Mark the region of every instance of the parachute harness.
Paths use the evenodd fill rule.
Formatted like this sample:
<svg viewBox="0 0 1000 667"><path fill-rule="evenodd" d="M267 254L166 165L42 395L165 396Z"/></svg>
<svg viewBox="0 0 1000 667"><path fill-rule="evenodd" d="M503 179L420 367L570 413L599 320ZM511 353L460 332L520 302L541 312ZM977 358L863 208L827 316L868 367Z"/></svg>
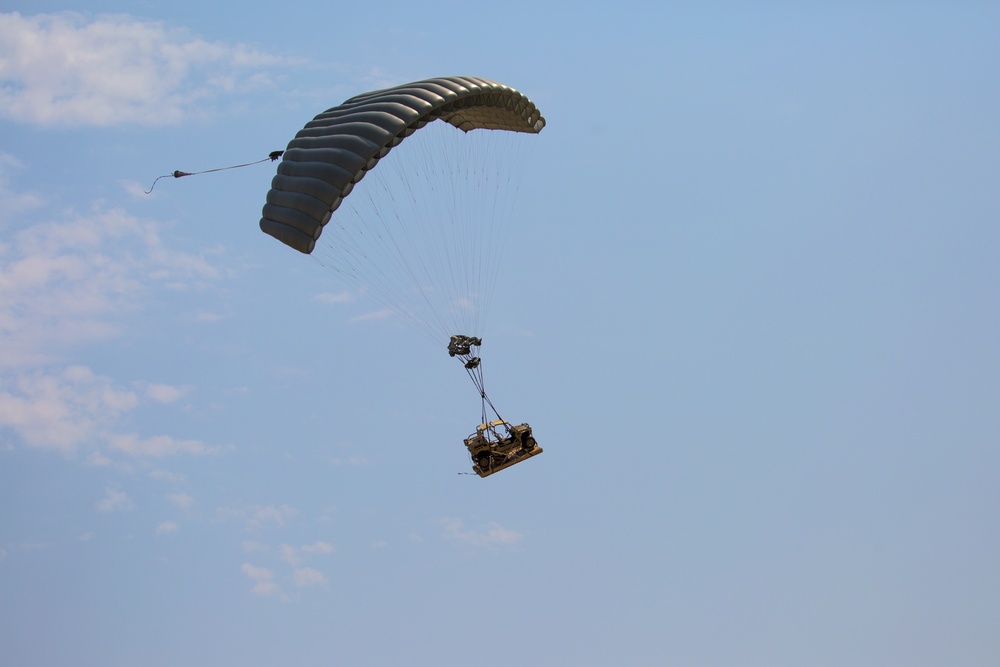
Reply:
<svg viewBox="0 0 1000 667"><path fill-rule="evenodd" d="M272 152L265 158L252 162L224 167L192 172L187 172L176 170L170 174L162 175L156 178L148 191L144 191L147 195L152 193L156 183L161 179L170 177L179 178L186 176L197 175L245 167L254 165L269 161L273 162L279 159L283 155L284 151L277 150Z"/></svg>

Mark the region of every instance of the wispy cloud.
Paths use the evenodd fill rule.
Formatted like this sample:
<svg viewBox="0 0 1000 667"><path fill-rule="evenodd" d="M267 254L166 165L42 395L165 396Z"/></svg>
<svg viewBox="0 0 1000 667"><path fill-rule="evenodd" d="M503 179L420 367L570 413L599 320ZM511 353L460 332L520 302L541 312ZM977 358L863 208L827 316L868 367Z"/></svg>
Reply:
<svg viewBox="0 0 1000 667"><path fill-rule="evenodd" d="M171 385L158 383L153 383L146 386L146 395L153 400L159 403L173 403L181 398L190 391L190 387L179 387Z"/></svg>
<svg viewBox="0 0 1000 667"><path fill-rule="evenodd" d="M191 509L195 504L195 498L189 494L181 493L167 494L167 499L171 504L180 509L185 510Z"/></svg>
<svg viewBox="0 0 1000 667"><path fill-rule="evenodd" d="M244 540L242 543L243 550L248 553L266 553L270 551L269 545L253 540Z"/></svg>
<svg viewBox="0 0 1000 667"><path fill-rule="evenodd" d="M298 514L296 509L286 504L280 505L253 505L243 508L222 507L217 510L217 517L222 520L234 520L242 522L247 530L252 531L270 528L283 528L287 520Z"/></svg>
<svg viewBox="0 0 1000 667"><path fill-rule="evenodd" d="M290 545L284 544L279 547L280 559L291 565L298 565L301 561L296 548Z"/></svg>
<svg viewBox="0 0 1000 667"><path fill-rule="evenodd" d="M279 550L279 558L289 564L295 566L301 564L303 558L302 554L311 555L324 555L332 553L336 550L331 544L322 541L318 541L309 545L303 545L297 548L291 545L285 544L280 545Z"/></svg>
<svg viewBox="0 0 1000 667"><path fill-rule="evenodd" d="M164 521L157 525L155 532L158 535L176 533L179 529L179 525L172 521Z"/></svg>
<svg viewBox="0 0 1000 667"><path fill-rule="evenodd" d="M293 573L293 582L296 587L302 588L306 587L323 586L327 585L327 578L320 571L310 568L296 568Z"/></svg>
<svg viewBox="0 0 1000 667"><path fill-rule="evenodd" d="M178 484L185 482L185 476L181 474L172 472L168 470L158 469L154 469L149 472L149 476L155 480Z"/></svg>
<svg viewBox="0 0 1000 667"><path fill-rule="evenodd" d="M262 597L281 596L281 590L277 583L274 582L274 575L270 570L264 567L255 566L249 563L244 563L241 568L242 573L254 583L252 590L253 593Z"/></svg>
<svg viewBox="0 0 1000 667"><path fill-rule="evenodd" d="M193 286L219 276L218 268L204 258L170 249L161 241L155 223L139 220L118 208L71 216L67 221L60 213L60 221L40 223L21 230L0 248L0 367L35 366L53 362L57 351L72 346L109 338L117 333L116 320L123 312L137 308L142 294L152 285ZM6 202L0 195L0 206Z"/></svg>
<svg viewBox="0 0 1000 667"><path fill-rule="evenodd" d="M128 510L133 508L134 504L126 493L112 486L107 486L104 498L95 503L96 509L101 512L110 512Z"/></svg>
<svg viewBox="0 0 1000 667"><path fill-rule="evenodd" d="M329 554L335 551L334 547L328 543L322 541L318 541L310 545L303 545L301 548L302 551L309 554Z"/></svg>
<svg viewBox="0 0 1000 667"><path fill-rule="evenodd" d="M14 120L38 125L103 126L118 124L161 125L179 122L212 100L271 87L280 68L293 61L241 44L210 42L160 22L140 19L125 15L107 15L94 18L71 12L25 16L15 12L0 15L0 114Z"/></svg>
<svg viewBox="0 0 1000 667"><path fill-rule="evenodd" d="M18 164L0 154L0 226L20 231L7 233L0 243L0 429L12 430L24 444L71 453L86 443L95 451L112 444L112 450L133 456L154 457L177 453L205 453L211 449L197 440L117 434L116 421L146 400L166 405L183 397L191 388L160 383L134 382L128 388L81 365L60 366L60 361L86 345L116 337L126 314L142 309L145 296L156 289L196 288L220 276L215 264L200 256L176 251L162 241L155 223L138 219L119 209L96 209L87 213L48 212L41 205L29 215L42 221L25 227L25 218L11 213L28 205L7 187L6 173ZM108 450L94 455L89 461L97 465L109 465Z"/></svg>
<svg viewBox="0 0 1000 667"><path fill-rule="evenodd" d="M245 540L242 544L244 552L256 554L258 558L268 558L280 570L281 576L276 578L297 588L305 588L328 587L328 577L316 567L306 566L305 561L335 553L335 546L321 540L299 546L281 544L275 550L266 544L253 540ZM244 574L255 581L254 592L262 596L276 595L288 600L277 584L274 570L260 566L244 564L243 568Z"/></svg>
<svg viewBox="0 0 1000 667"><path fill-rule="evenodd" d="M277 582L273 571L265 567L244 563L241 568L242 573L254 583L251 590L254 594L264 597L276 597L287 600L286 596ZM305 567L295 567L290 575L291 582L296 588L327 587L328 581L325 575L316 569Z"/></svg>
<svg viewBox="0 0 1000 667"><path fill-rule="evenodd" d="M446 518L441 520L446 536L451 540L462 545L475 547L508 546L521 542L524 538L523 534L503 527L494 522L478 530L467 529L459 518Z"/></svg>
<svg viewBox="0 0 1000 667"><path fill-rule="evenodd" d="M111 422L124 412L133 409L138 402L135 393L116 389L109 378L96 375L88 368L81 366L71 366L57 373L32 372L20 375L6 382L0 375L0 427L12 428L29 446L54 449L70 453L83 443L95 440Z"/></svg>
<svg viewBox="0 0 1000 667"><path fill-rule="evenodd" d="M179 439L169 436L163 435L141 438L134 434L114 434L107 437L112 450L136 457L151 457L156 458L184 454L203 455L217 450L208 446L201 441L189 439Z"/></svg>
<svg viewBox="0 0 1000 667"><path fill-rule="evenodd" d="M23 164L15 157L5 153L0 153L0 201L8 215L20 214L24 211L40 207L44 201L41 195L35 192L18 192L11 188L10 180L8 174L23 169Z"/></svg>
<svg viewBox="0 0 1000 667"><path fill-rule="evenodd" d="M353 296L349 293L345 291L334 293L326 292L315 295L314 300L321 303L330 304L348 303L354 300Z"/></svg>
<svg viewBox="0 0 1000 667"><path fill-rule="evenodd" d="M27 446L73 454L82 448L90 448L85 460L90 465L107 466L120 464L107 454L120 454L135 458L158 458L180 455L203 455L222 451L197 440L176 438L164 435L141 437L135 434L116 433L116 428L122 416L141 404L137 393L117 387L111 378L98 375L86 366L70 366L63 369L50 371L36 370L7 375L0 373L0 429L10 429Z"/></svg>

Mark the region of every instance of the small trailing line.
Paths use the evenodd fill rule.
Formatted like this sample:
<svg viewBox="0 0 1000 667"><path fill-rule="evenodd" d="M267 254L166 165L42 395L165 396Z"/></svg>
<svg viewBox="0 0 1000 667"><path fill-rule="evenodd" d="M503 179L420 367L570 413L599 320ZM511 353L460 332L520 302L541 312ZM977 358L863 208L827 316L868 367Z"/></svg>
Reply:
<svg viewBox="0 0 1000 667"><path fill-rule="evenodd" d="M161 179L170 177L179 178L187 176L204 174L250 166L269 161L273 162L277 160L282 156L284 151L272 151L267 157L260 160L248 163L229 166L193 172L187 172L176 170L169 174L163 175L156 178L148 191L143 191L148 195L152 192L157 182Z"/></svg>

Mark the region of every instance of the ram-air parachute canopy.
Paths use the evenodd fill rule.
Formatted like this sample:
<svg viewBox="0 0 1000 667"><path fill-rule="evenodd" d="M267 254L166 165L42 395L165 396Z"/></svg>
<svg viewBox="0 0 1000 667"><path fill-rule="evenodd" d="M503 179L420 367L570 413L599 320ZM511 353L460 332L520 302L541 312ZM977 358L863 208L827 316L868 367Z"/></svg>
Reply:
<svg viewBox="0 0 1000 667"><path fill-rule="evenodd" d="M482 78L453 76L429 79L359 95L319 115L304 127L288 145L268 193L260 224L262 230L300 252L311 253L325 225L354 187L377 163L406 138L432 121L440 119L465 132L477 129L498 130L522 133L538 133L546 124L534 104L522 94L508 86Z"/></svg>

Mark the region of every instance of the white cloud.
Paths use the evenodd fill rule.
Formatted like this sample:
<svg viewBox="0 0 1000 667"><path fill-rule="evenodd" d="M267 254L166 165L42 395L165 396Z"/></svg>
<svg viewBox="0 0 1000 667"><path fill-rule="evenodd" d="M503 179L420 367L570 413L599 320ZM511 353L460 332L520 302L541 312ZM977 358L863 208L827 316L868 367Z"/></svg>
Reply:
<svg viewBox="0 0 1000 667"><path fill-rule="evenodd" d="M252 565L248 563L244 563L241 568L242 573L254 582L252 592L263 597L267 597L281 594L280 588L273 580L273 573L266 568Z"/></svg>
<svg viewBox="0 0 1000 667"><path fill-rule="evenodd" d="M284 526L285 520L297 515L297 510L285 504L278 506L271 505L265 506L252 506L250 509L250 515L247 520L248 526L255 527L274 526L279 527Z"/></svg>
<svg viewBox="0 0 1000 667"><path fill-rule="evenodd" d="M7 216L18 214L28 210L40 207L44 200L40 194L33 192L16 192L11 189L8 172L20 170L23 165L16 157L5 153L0 153L0 200Z"/></svg>
<svg viewBox="0 0 1000 667"><path fill-rule="evenodd" d="M269 570L267 568L254 566L248 563L244 563L241 568L241 571L249 578L254 581L269 581L273 579L273 573Z"/></svg>
<svg viewBox="0 0 1000 667"><path fill-rule="evenodd" d="M279 546L279 557L287 563L294 566L299 565L302 561L302 554L315 555L324 555L332 553L335 551L334 547L328 543L322 541L318 541L313 544L307 545L303 545L297 548L291 545L285 544Z"/></svg>
<svg viewBox="0 0 1000 667"><path fill-rule="evenodd" d="M195 500L193 496L183 493L176 493L172 494L168 494L167 497L168 501L176 507L183 510L187 510L193 507L195 503Z"/></svg>
<svg viewBox="0 0 1000 667"><path fill-rule="evenodd" d="M326 578L320 571L310 568L295 568L293 575L293 581L296 587L304 588L302 587L324 586L328 583Z"/></svg>
<svg viewBox="0 0 1000 667"><path fill-rule="evenodd" d="M34 225L18 232L5 244L0 246L0 368L36 366L53 362L61 349L111 337L117 334L115 319L124 312L138 308L149 283L173 286L189 286L219 276L216 267L204 258L172 250L161 241L155 224L138 219L117 208L68 218ZM0 207L6 201L0 192Z"/></svg>
<svg viewBox="0 0 1000 667"><path fill-rule="evenodd" d="M71 453L78 446L99 436L106 424L137 404L137 398L133 393L116 389L109 378L95 375L88 367L70 366L60 372L49 374L38 372L20 375L6 382L0 375L0 427L12 428L28 445Z"/></svg>
<svg viewBox="0 0 1000 667"><path fill-rule="evenodd" d="M214 451L214 450L198 440L185 440L163 435L141 438L133 434L114 434L108 436L109 445L113 450L137 457L154 457L154 458L184 454L202 455Z"/></svg>
<svg viewBox="0 0 1000 667"><path fill-rule="evenodd" d="M301 561L296 548L290 545L284 544L279 546L280 559L291 565L298 565Z"/></svg>
<svg viewBox="0 0 1000 667"><path fill-rule="evenodd" d="M326 554L333 553L335 550L333 546L327 543L320 541L318 541L311 545L304 545L300 548L303 552L311 554Z"/></svg>
<svg viewBox="0 0 1000 667"><path fill-rule="evenodd" d="M447 518L441 520L448 538L456 542L469 546L477 547L500 546L508 546L520 542L525 536L521 533L507 529L494 522L479 530L466 529L460 519Z"/></svg>
<svg viewBox="0 0 1000 667"><path fill-rule="evenodd" d="M109 458L100 452L95 451L88 454L85 460L88 465L103 467L112 465L114 462Z"/></svg>
<svg viewBox="0 0 1000 667"><path fill-rule="evenodd" d="M272 505L263 506L255 505L244 508L218 508L217 513L219 518L223 520L229 520L233 519L242 521L247 530L258 530L268 528L280 528L284 526L286 521L298 513L295 509L286 504L278 506Z"/></svg>
<svg viewBox="0 0 1000 667"><path fill-rule="evenodd" d="M323 293L317 294L313 299L321 303L332 304L347 303L353 301L353 298L346 290L338 293Z"/></svg>
<svg viewBox="0 0 1000 667"><path fill-rule="evenodd" d="M199 441L160 436L119 435L116 426L125 414L135 409L141 398L165 404L178 401L190 388L159 383L133 383L145 389L138 394L80 364L59 368L59 361L86 344L118 336L118 325L126 313L140 309L150 291L158 286L172 289L198 287L220 275L216 265L203 257L173 250L161 240L156 224L133 217L119 209L97 209L85 214L69 212L52 213L40 223L25 227L25 220L12 214L27 205L7 188L6 171L19 165L15 160L0 153L0 226L15 229L0 240L0 432L10 431L26 446L53 449L70 455L84 444L92 448L87 463L105 466L114 464L105 447L133 456L158 457L181 453L203 454L213 450Z"/></svg>
<svg viewBox="0 0 1000 667"><path fill-rule="evenodd" d="M178 484L183 483L185 479L184 475L161 469L156 469L149 472L150 477L159 481L163 481Z"/></svg>
<svg viewBox="0 0 1000 667"><path fill-rule="evenodd" d="M165 521L158 525L155 531L157 535L162 534L168 534L176 532L180 529L177 523L170 521Z"/></svg>
<svg viewBox="0 0 1000 667"><path fill-rule="evenodd" d="M171 385L153 383L146 386L146 395L153 400L160 403L172 403L183 397L190 389L186 387L179 387Z"/></svg>
<svg viewBox="0 0 1000 667"><path fill-rule="evenodd" d="M133 503L126 493L111 486L107 486L105 492L105 497L95 504L96 509L101 512L108 512L128 510L134 507Z"/></svg>
<svg viewBox="0 0 1000 667"><path fill-rule="evenodd" d="M262 582L258 582L252 587L251 591L255 594L259 595L263 597L277 596L281 596L281 589L274 581L263 581Z"/></svg>
<svg viewBox="0 0 1000 667"><path fill-rule="evenodd" d="M243 549L248 553L267 553L269 549L268 545L254 540L243 540L242 545Z"/></svg>
<svg viewBox="0 0 1000 667"><path fill-rule="evenodd" d="M137 19L126 15L105 15L92 20L73 12L24 16L16 13L0 14L0 114L17 121L43 125L88 125L105 126L122 123L153 125L177 123L189 116L195 108L222 95L230 96L270 87L275 72L291 61L239 44L209 42L160 22Z"/></svg>
<svg viewBox="0 0 1000 667"><path fill-rule="evenodd" d="M58 371L47 372L37 371L8 376L0 375L0 428L11 429L27 446L60 451L68 455L85 445L95 449L87 455L86 463L96 466L116 465L99 447L106 446L109 450L137 457L160 457L182 454L207 454L218 450L199 441L178 439L163 435L143 438L133 434L114 434L114 426L123 414L137 407L139 400L135 393L115 387L110 378L98 375L85 366L70 366Z"/></svg>

